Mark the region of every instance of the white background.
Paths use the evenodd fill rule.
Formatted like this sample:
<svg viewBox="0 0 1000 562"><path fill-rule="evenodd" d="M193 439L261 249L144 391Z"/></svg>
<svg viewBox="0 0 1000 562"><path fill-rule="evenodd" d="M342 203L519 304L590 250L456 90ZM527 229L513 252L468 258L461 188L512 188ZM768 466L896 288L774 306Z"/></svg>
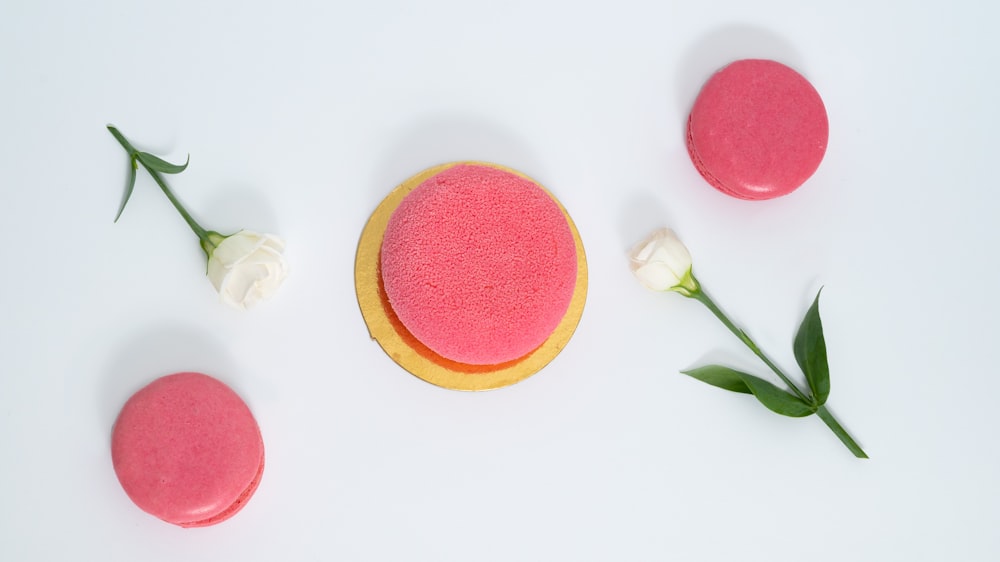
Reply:
<svg viewBox="0 0 1000 562"><path fill-rule="evenodd" d="M7 0L0 9L0 289L0 557L4 560L172 560L533 561L1000 560L997 419L998 215L998 10L993 2L592 1L144 2ZM438 389L402 371L369 338L354 296L353 263L358 238L369 213L397 183L428 166L460 159L490 160L534 176L560 198L581 230L590 265L590 293L581 325L567 348L546 369L515 387L475 395ZM110 429L128 395L159 375L196 369L223 379L245 398L262 426L268 464L258 493L238 516L213 528L183 530L144 514L124 496L109 461ZM697 175L683 148L686 113L705 78L732 59L774 57L809 77L826 102L832 133L821 169L799 191L778 200L745 203L716 192ZM873 458L856 461L817 418L782 419L744 395L726 393L678 374L678 370L715 360L766 375L764 368L696 302L643 290L629 273L624 252L649 230L672 225L695 255L695 270L711 294L783 367L795 371L790 340L819 287L833 380L830 407ZM126 155L104 128L113 122L141 148L192 164L169 182L203 225L225 232L245 227L285 236L293 273L276 297L246 314L224 307L207 281L198 242L148 177L142 175L119 223L112 223L125 183Z"/></svg>

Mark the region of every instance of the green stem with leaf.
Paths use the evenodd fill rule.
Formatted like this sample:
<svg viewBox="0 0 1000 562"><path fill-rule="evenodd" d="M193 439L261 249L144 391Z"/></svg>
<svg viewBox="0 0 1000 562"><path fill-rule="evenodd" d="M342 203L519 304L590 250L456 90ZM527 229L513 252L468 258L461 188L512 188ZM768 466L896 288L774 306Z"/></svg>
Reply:
<svg viewBox="0 0 1000 562"><path fill-rule="evenodd" d="M806 377L811 393L802 390L772 361L767 357L746 332L735 325L721 309L703 290L693 273L689 272L683 281L674 290L703 304L739 339L781 379L794 394L789 394L760 378L725 367L714 365L693 369L684 373L699 380L731 391L754 394L766 407L779 414L794 417L803 417L815 413L856 457L864 459L868 456L825 406L830 386L826 350L818 308L819 294L805 317L794 342L795 356Z"/></svg>
<svg viewBox="0 0 1000 562"><path fill-rule="evenodd" d="M699 289L692 293L691 297L701 303L707 308L760 359L801 399L807 402L811 401L783 372L780 368L776 365L766 356L749 336L746 332L736 326L728 317L703 290Z"/></svg>
<svg viewBox="0 0 1000 562"><path fill-rule="evenodd" d="M225 237L218 232L207 230L200 225L183 206L159 173L176 174L185 170L188 165L189 159L182 165L172 164L152 154L137 150L115 126L107 125L108 130L128 153L130 175L122 203L115 218L115 223L119 219L133 191L136 178L136 172L140 164L147 171L188 225L199 238L201 247L209 257Z"/></svg>

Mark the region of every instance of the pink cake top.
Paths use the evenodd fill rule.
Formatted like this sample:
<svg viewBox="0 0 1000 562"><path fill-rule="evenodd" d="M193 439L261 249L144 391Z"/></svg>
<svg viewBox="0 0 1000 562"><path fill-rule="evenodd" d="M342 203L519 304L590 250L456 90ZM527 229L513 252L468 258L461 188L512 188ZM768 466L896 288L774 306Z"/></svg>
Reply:
<svg viewBox="0 0 1000 562"><path fill-rule="evenodd" d="M793 192L814 173L824 156L828 139L828 119L822 99L807 80L789 67L771 60L741 60L726 66L711 77L697 97L688 121L687 144L691 159L703 177L720 191L739 198L756 200L773 198Z"/></svg>
<svg viewBox="0 0 1000 562"><path fill-rule="evenodd" d="M387 299L398 318L416 339L441 356L464 364L495 365L523 357L542 344L557 327L568 308L575 287L577 270L576 243L566 218L558 204L537 184L515 174L486 165L456 165L424 181L405 197L388 221L381 249L381 273Z"/></svg>
<svg viewBox="0 0 1000 562"><path fill-rule="evenodd" d="M264 466L263 442L256 422L246 404L228 386L207 375L185 372L159 378L137 392L125 404L114 426L112 438L112 461L121 485L136 505L145 511L168 522L185 527L207 526L226 520L240 510L256 489Z"/></svg>

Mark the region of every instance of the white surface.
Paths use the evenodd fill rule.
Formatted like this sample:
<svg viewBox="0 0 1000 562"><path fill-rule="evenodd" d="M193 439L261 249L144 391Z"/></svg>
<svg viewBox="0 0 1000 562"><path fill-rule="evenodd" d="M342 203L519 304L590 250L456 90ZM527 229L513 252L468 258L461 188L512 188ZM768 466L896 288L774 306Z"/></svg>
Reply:
<svg viewBox="0 0 1000 562"><path fill-rule="evenodd" d="M990 2L676 2L464 1L384 2L71 2L12 0L0 6L0 195L1 221L0 348L5 363L0 390L0 555L3 560L666 560L689 561L996 560L1000 558L997 420L996 318L1000 315L996 175L1000 46L993 29L999 9ZM353 258L363 224L380 199L398 182L427 166L458 159L494 160L533 175L561 198L582 232L590 264L590 293L582 324L567 349L544 371L512 388L475 395L437 389L400 370L368 336L353 294ZM229 382L248 401L263 429L268 457L263 483L246 509L224 525L196 530L177 529L140 512L122 492L111 467L108 436L118 409L131 392L160 374L199 369ZM805 73L825 99L831 122L830 150L816 175L793 196L749 204L718 194L699 178L683 150L686 110L704 79L728 61L749 57L777 58ZM782 365L793 370L790 339L817 288L825 286L822 306L832 367L831 407L873 458L855 460L817 418L794 420L772 415L750 398L707 387L677 372L713 359L765 373L742 346L692 300L646 292L630 277L623 253L633 242L660 225L672 225L687 243L706 288ZM276 232L287 238L293 273L276 298L245 314L217 304L195 239L146 175L118 224L111 223L123 190L127 157L103 127L113 122L140 147L192 165L170 184L204 225L224 232L244 227Z"/></svg>

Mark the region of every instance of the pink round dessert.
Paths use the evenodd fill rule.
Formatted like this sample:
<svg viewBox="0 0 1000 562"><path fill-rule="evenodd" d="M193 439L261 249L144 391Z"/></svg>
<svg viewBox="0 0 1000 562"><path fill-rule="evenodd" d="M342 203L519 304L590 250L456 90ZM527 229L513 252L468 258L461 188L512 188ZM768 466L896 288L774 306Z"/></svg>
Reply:
<svg viewBox="0 0 1000 562"><path fill-rule="evenodd" d="M756 200L775 198L793 192L815 172L824 156L828 140L828 119L822 99L810 83L796 71L776 61L751 59L734 62L715 73L704 86L696 99L688 121L687 148L694 165L708 182L722 192L738 198Z"/></svg>
<svg viewBox="0 0 1000 562"><path fill-rule="evenodd" d="M137 392L126 402L115 423L112 436L112 461L117 476L126 493L139 508L165 521L184 527L198 527L212 525L230 518L242 508L254 493L260 481L264 466L263 442L257 423L243 400L225 384L204 374L185 372L159 378Z"/></svg>
<svg viewBox="0 0 1000 562"><path fill-rule="evenodd" d="M477 164L457 164L424 181L405 197L389 219L381 246L380 265L385 294L393 311L408 331L425 346L446 359L470 365L496 365L524 357L545 342L566 313L576 285L577 260L574 236L559 204L535 182L503 169Z"/></svg>

